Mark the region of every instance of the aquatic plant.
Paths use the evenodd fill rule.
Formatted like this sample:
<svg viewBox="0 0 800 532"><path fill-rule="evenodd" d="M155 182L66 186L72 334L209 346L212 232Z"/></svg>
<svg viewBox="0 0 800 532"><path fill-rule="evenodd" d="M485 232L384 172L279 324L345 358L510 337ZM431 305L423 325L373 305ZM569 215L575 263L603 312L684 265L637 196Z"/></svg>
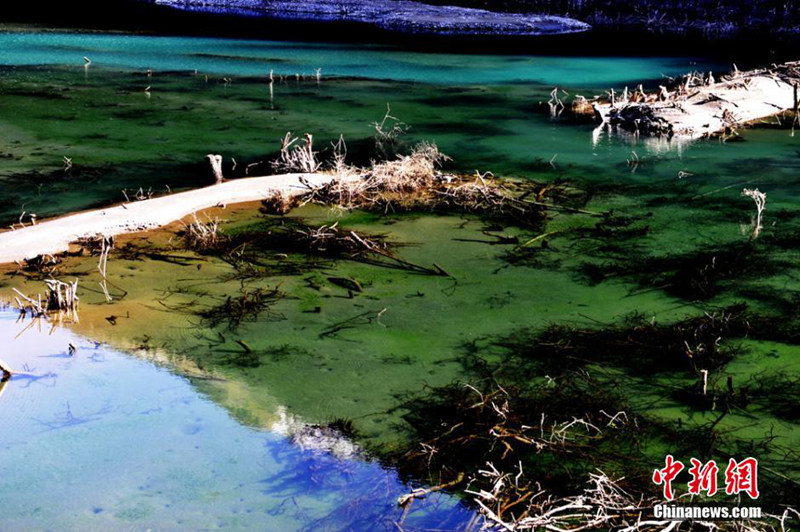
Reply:
<svg viewBox="0 0 800 532"><path fill-rule="evenodd" d="M688 252L654 256L643 255L633 252L626 253L624 247L608 248L599 251L606 251L605 257L599 253L595 260L583 262L578 269L578 275L591 285L613 278L620 278L633 281L644 289L659 288L672 295L692 301L711 299L726 290L737 291L745 289L745 281L752 279L761 280L782 270L792 263L772 253L770 247L784 245L780 240L776 239L756 246L752 240L712 246L706 245Z"/></svg>
<svg viewBox="0 0 800 532"><path fill-rule="evenodd" d="M484 530L532 530L541 527L556 530L660 530L663 524L652 522L652 508L658 501L650 480L648 448L658 442L685 453L706 453L722 441L714 426L691 430L633 413L613 382L599 381L585 372L571 372L533 386L523 378L499 379L488 374L479 380L488 392L471 385L453 385L436 389L401 406L410 412L403 417L410 425L411 441L391 457L389 462L410 479L422 480L433 488L419 488L399 500L406 505L438 489L457 490L484 516Z"/></svg>
<svg viewBox="0 0 800 532"><path fill-rule="evenodd" d="M749 406L764 410L777 417L793 423L800 421L800 376L785 371L771 372L764 371L752 376L749 380L741 385L740 389L741 407ZM734 396L735 392L731 381L728 383L728 394Z"/></svg>
<svg viewBox="0 0 800 532"><path fill-rule="evenodd" d="M233 265L247 267L246 263L266 265L263 260L267 256L280 257L284 263L289 263L289 255L315 256L323 258L352 260L377 266L400 269L431 275L448 275L440 268L435 265L430 268L409 262L396 255L384 235L373 235L340 228L338 223L310 226L295 218L272 219L238 230L237 234L230 237L224 243L220 242L214 252L228 258ZM297 273L303 272L302 267ZM206 251L212 251L211 247Z"/></svg>
<svg viewBox="0 0 800 532"><path fill-rule="evenodd" d="M717 428L726 411L711 422L685 427L679 422L664 422L646 413L637 413L624 397L628 383L578 369L531 380L529 374L506 370L506 361L479 368L471 383L435 388L400 405L408 425L409 441L385 458L405 477L432 487L419 487L398 501L405 506L437 490L458 491L485 516L484 530L531 530L540 527L556 530L661 530L664 524L652 520L652 506L659 503L650 480L653 449L668 448L679 454L726 457L746 453L762 455L762 465L778 463L783 452L789 468L796 467L796 454L773 443L774 437L740 440ZM757 522L736 522L733 526L750 526L754 530L775 530L795 517L794 510L787 510L786 501L796 500L797 484L783 474L767 475L764 481L776 490L761 501L765 510L778 512ZM674 504L692 504L691 496L680 494ZM674 526L690 530L693 524L687 521Z"/></svg>
<svg viewBox="0 0 800 532"><path fill-rule="evenodd" d="M225 323L228 330L235 331L243 322L257 322L265 316L271 320L278 320L283 319L282 315L271 311L271 307L285 296L276 288L248 288L242 280L239 292L236 296L229 295L224 298L223 303L198 311L197 315L202 319L205 326L213 328ZM246 352L251 352L250 348L245 348Z"/></svg>
<svg viewBox="0 0 800 532"><path fill-rule="evenodd" d="M392 455L390 461L403 473L435 485L455 480L461 472L465 474L464 480L477 473L487 461L504 470L515 469L521 459L530 469L531 474L547 482L549 489L562 492L577 486L572 479L579 470L590 471L592 467L588 462L602 463L609 458L607 444L625 432L624 426L633 421L621 406L620 399L612 389L591 389L597 383L585 374L571 373L549 383L535 384L518 382L521 387L508 381L498 386L487 383L490 391L481 391L477 386L456 384L438 388L423 396L402 404L413 442ZM631 455L631 465L637 459Z"/></svg>

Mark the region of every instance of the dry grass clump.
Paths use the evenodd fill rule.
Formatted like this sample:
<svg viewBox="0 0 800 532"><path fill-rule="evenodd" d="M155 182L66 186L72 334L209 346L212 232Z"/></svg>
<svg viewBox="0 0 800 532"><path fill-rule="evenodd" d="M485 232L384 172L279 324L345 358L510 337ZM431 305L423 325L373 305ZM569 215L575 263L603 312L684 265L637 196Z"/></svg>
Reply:
<svg viewBox="0 0 800 532"><path fill-rule="evenodd" d="M514 182L495 180L491 174L478 172L474 178L442 171L442 166L451 159L439 150L435 143L424 141L417 144L408 155L381 155L388 158L370 162L370 167L359 167L347 163L347 147L341 135L337 142L331 144L326 170L335 178L321 186L314 186L301 178L308 188L304 194L293 196L285 192L276 193L263 202L262 213L285 215L294 207L312 202L345 210L362 209L385 212L432 211L448 212L455 211L487 215L497 222L529 227L540 225L548 209L563 209L544 202L544 192L565 188L560 185L545 186L529 181ZM281 172L319 172L323 165L313 147L313 137L306 133L301 140L287 133L282 142L279 157L271 164L275 170ZM377 144L393 141L407 128L388 112L382 123L375 123Z"/></svg>
<svg viewBox="0 0 800 532"><path fill-rule="evenodd" d="M438 170L443 163L452 160L440 151L435 143L422 142L413 148L411 155L401 156L394 160L378 163L373 166L367 178L371 185L387 192L414 192L426 187L449 181L452 177L442 174Z"/></svg>
<svg viewBox="0 0 800 532"><path fill-rule="evenodd" d="M220 237L219 225L220 220L208 218L205 222L200 220L196 214L193 214L193 221L188 224L184 224L184 228L183 237L188 247L195 250L202 251L215 247L219 241Z"/></svg>

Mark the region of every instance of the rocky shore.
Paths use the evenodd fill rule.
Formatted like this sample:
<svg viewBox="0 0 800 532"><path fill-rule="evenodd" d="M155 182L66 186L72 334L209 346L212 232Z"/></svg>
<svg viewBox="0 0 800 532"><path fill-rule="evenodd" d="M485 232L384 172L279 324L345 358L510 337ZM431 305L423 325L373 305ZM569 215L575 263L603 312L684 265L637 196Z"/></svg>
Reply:
<svg viewBox="0 0 800 532"><path fill-rule="evenodd" d="M413 34L523 36L562 34L581 32L591 28L588 24L563 16L532 14L499 13L480 9L452 6L437 6L409 0L346 0L334 2L327 0L311 0L303 2L293 2L282 0L155 0L155 4L185 10L219 14L319 22L347 22L362 23L375 26L383 30Z"/></svg>

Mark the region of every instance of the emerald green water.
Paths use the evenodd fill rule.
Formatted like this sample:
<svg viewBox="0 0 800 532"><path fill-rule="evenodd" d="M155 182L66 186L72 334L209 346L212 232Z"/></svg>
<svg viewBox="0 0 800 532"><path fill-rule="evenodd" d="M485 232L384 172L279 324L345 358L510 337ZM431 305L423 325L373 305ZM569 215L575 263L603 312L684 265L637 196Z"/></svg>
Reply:
<svg viewBox="0 0 800 532"><path fill-rule="evenodd" d="M214 258L190 256L188 265L160 261L111 259L109 278L131 294L106 307L95 290L96 264L86 260L67 275L81 274L85 311L101 318L75 327L80 334L144 354L159 352L179 374L185 360L225 381L193 381L194 388L228 410L239 424L269 431L282 411L311 424L351 418L361 443L379 454L396 447L405 435L402 402L439 386L476 377L465 366L466 345L486 346L492 339L558 324L600 328L635 311L664 324L745 300L755 312L782 312L788 324L798 321L790 306L799 289L795 236L800 179L800 141L786 129L748 129L743 142L647 142L629 137L593 135L594 126L551 117L545 104L554 85L572 94L597 95L612 85L657 84L660 76L720 67L700 58L571 58L416 54L390 48L114 35L0 33L0 140L0 218L11 224L23 211L48 216L124 199L120 189L150 188L157 193L194 186L204 154L214 152L241 166L271 158L286 131L313 133L319 148L343 134L352 147L372 135L389 102L393 114L411 126L405 141L434 140L453 160L450 169L551 182L566 180L591 195L585 209L643 218L631 227L649 229L640 236L588 234L598 219L576 214L555 214L547 224L549 247L514 265L504 259L511 247L488 244L483 220L458 216L379 216L357 212L343 215L315 206L291 213L315 224L339 222L345 228L387 234L403 258L423 265L440 264L453 278L431 277L349 261L333 261L297 276L274 276L246 281L247 289L279 286L286 296L256 320L234 329L206 324L195 315L241 290L230 266ZM752 200L740 196L744 188L758 188L768 194L762 253L751 260L776 267L750 269L720 283L718 293L706 300L678 295L646 269L594 283L585 279L585 265L633 264L741 244L753 211ZM612 374L624 380L631 408L694 428L715 420L718 412L693 410L668 392L695 384L696 376L674 373L645 379L623 367L591 367L592 374ZM800 444L797 417L779 416L759 403L725 417L718 426L734 444L760 441L772 433L775 447L759 456L764 464L797 478L797 455L784 453ZM731 374L737 387L757 375L799 375L797 347L776 341L746 339L748 350L710 377L720 389ZM365 289L354 297L328 279L337 276L356 278ZM237 213L223 230L238 231L258 216ZM272 99L265 74L272 68L287 79L274 82ZM536 236L514 228L492 228L497 233ZM244 340L256 354L245 356L235 340ZM103 315L132 316L112 326ZM329 333L344 321L364 315L340 331ZM635 168L626 163L634 150L641 162ZM667 450L654 449L654 468ZM69 173L62 168L65 155L74 161ZM319 84L312 74L315 68L324 68ZM87 70L82 65L84 54L94 61Z"/></svg>

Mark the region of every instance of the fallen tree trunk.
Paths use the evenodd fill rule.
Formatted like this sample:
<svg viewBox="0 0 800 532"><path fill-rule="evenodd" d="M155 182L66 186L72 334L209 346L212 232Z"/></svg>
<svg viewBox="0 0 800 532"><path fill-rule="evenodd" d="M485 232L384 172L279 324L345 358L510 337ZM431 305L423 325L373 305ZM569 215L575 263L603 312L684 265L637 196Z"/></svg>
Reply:
<svg viewBox="0 0 800 532"><path fill-rule="evenodd" d="M333 180L333 175L295 173L275 176L236 179L218 185L125 204L98 210L82 212L19 229L0 233L0 264L20 261L40 255L55 254L69 250L69 244L84 238L92 238L98 235L108 237L116 235L153 229L176 221L197 211L227 204L264 200L280 194L294 196L308 192L309 188L321 186ZM336 177L338 181L346 181L348 177ZM351 179L360 179L359 175Z"/></svg>

